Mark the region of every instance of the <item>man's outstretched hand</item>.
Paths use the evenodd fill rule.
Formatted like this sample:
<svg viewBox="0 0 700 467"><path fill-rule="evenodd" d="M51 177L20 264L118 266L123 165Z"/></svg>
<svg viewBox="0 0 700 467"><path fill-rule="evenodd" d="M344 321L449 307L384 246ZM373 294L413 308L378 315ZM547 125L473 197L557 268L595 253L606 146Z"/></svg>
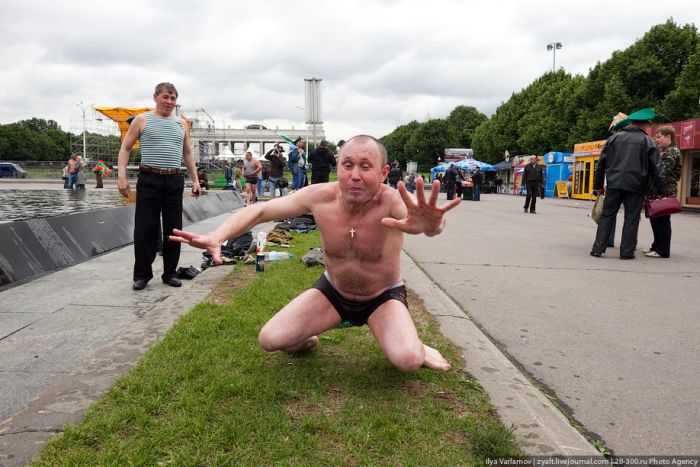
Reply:
<svg viewBox="0 0 700 467"><path fill-rule="evenodd" d="M404 183L399 180L398 187L399 193L407 209L407 213L406 217L400 220L389 218L383 218L382 223L384 226L397 229L410 234L418 234L423 233L428 236L433 236L442 232L445 224L444 214L459 204L461 200L458 198L453 200L441 207L436 206L437 199L439 194L440 183L437 179L433 182L431 196L426 204L423 177L416 178L416 193L415 202L412 196L408 193Z"/></svg>
<svg viewBox="0 0 700 467"><path fill-rule="evenodd" d="M169 235L169 240L188 244L194 247L208 250L212 256L215 265L219 265L223 263L221 256L221 244L210 235L199 235L177 229L173 229L173 235Z"/></svg>

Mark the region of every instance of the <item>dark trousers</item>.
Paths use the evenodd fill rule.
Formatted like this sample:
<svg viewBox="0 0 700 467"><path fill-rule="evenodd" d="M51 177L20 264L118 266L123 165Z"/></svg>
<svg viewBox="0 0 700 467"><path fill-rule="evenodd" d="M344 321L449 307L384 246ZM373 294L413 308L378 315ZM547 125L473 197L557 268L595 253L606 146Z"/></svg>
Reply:
<svg viewBox="0 0 700 467"><path fill-rule="evenodd" d="M182 197L184 186L184 179L182 175L161 175L153 173L139 173L137 185L137 198L135 216L134 239L134 248L135 260L133 276L133 280L149 280L153 277L152 264L156 257L158 236L160 235L160 220L162 214L163 242L163 255L164 271L162 275L163 280L177 276L176 271L180 254L180 243L171 241L166 238L171 235L174 228L182 229Z"/></svg>
<svg viewBox="0 0 700 467"><path fill-rule="evenodd" d="M455 187L455 182L453 181L446 181L446 193L447 195L445 199L450 200L454 199Z"/></svg>
<svg viewBox="0 0 700 467"><path fill-rule="evenodd" d="M473 186L472 197L473 201L480 201L481 185L479 184L474 184ZM533 211L534 209L534 203L533 205Z"/></svg>
<svg viewBox="0 0 700 467"><path fill-rule="evenodd" d="M670 247L672 230L671 229L670 215L668 215L649 219L653 233L654 240L650 248L661 256L666 258L670 256Z"/></svg>
<svg viewBox="0 0 700 467"><path fill-rule="evenodd" d="M616 217L621 205L624 205L624 222L620 244L620 257L633 257L637 242L637 236L641 210L643 199L643 195L639 193L623 190L608 188L605 193L605 199L602 214L598 224L595 241L591 251L595 253L601 253L605 252Z"/></svg>
<svg viewBox="0 0 700 467"><path fill-rule="evenodd" d="M536 212L536 201L539 194L539 190L540 188L539 183L527 183L527 192L526 199L524 207L525 211L529 209L530 212Z"/></svg>
<svg viewBox="0 0 700 467"><path fill-rule="evenodd" d="M312 169L312 173L311 182L313 184L321 183L325 183L329 182L329 172L323 172L313 171Z"/></svg>

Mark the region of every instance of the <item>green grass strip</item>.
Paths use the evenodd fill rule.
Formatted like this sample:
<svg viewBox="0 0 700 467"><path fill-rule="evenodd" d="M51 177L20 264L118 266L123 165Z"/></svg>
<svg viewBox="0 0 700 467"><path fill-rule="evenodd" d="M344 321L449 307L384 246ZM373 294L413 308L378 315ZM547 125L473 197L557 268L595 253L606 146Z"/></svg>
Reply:
<svg viewBox="0 0 700 467"><path fill-rule="evenodd" d="M230 295L224 290L224 306L205 300L181 318L160 342L152 347L130 373L120 378L106 395L89 409L82 424L66 427L65 433L49 442L33 464L55 466L202 465L484 465L486 458L523 455L514 444L512 433L498 421L493 408L481 388L462 371L458 351L438 332L435 322L424 313L416 319L421 337L430 345L440 348L456 369L444 374L424 369L415 374L402 374L385 359L367 327L333 330L321 336L319 348L304 355L266 354L257 343L259 329L275 312L316 281L323 268L306 268L298 259L309 248L320 244L319 234L296 234L291 251L297 259L267 263L265 272L251 275L251 266L237 265L225 282L239 289ZM420 301L413 297L411 307L420 308Z"/></svg>

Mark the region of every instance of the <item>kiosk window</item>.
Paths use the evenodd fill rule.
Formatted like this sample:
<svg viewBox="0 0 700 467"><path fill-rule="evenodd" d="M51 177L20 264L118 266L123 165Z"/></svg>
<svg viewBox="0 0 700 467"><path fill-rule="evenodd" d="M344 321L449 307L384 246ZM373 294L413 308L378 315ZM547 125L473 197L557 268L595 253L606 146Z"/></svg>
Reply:
<svg viewBox="0 0 700 467"><path fill-rule="evenodd" d="M592 163L588 160L585 164L585 177L584 188L586 193L588 193L590 189L591 185L590 186L591 180L591 167Z"/></svg>
<svg viewBox="0 0 700 467"><path fill-rule="evenodd" d="M686 194L687 200L686 202L690 204L700 204L700 154L697 154L690 156L691 167L689 173L689 183L687 183Z"/></svg>

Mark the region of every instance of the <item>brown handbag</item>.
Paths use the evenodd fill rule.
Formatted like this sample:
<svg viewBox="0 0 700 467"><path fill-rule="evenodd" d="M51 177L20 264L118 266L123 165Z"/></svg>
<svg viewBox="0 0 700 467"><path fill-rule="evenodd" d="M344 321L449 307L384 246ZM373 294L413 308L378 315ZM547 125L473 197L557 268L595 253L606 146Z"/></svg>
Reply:
<svg viewBox="0 0 700 467"><path fill-rule="evenodd" d="M682 208L680 203L676 197L672 196L673 197L655 198L650 198L645 201L645 216L648 218L654 218L673 214L681 212Z"/></svg>

